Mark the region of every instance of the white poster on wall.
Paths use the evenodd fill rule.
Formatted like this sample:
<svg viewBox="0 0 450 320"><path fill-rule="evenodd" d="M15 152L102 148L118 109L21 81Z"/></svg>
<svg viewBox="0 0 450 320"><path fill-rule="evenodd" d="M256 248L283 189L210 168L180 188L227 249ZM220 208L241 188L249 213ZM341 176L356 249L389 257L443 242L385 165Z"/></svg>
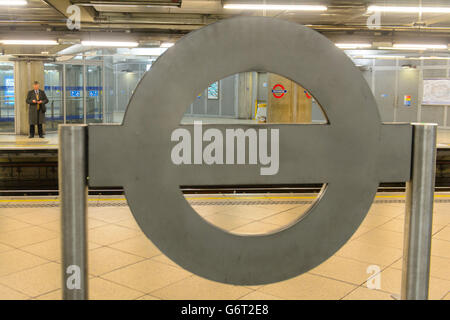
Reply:
<svg viewBox="0 0 450 320"><path fill-rule="evenodd" d="M423 79L423 92L422 105L450 105L450 79Z"/></svg>

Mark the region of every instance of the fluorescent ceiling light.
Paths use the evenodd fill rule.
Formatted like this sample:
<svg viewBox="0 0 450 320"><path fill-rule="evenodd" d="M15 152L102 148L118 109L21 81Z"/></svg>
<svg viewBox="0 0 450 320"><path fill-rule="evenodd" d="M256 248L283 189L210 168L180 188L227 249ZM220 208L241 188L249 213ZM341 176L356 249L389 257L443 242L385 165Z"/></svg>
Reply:
<svg viewBox="0 0 450 320"><path fill-rule="evenodd" d="M139 44L136 42L129 42L111 41L81 41L81 44L84 46L104 47L137 47Z"/></svg>
<svg viewBox="0 0 450 320"><path fill-rule="evenodd" d="M421 7L399 6L380 6L372 5L374 6L369 6L367 11L370 12L382 12L403 13L450 13L450 7Z"/></svg>
<svg viewBox="0 0 450 320"><path fill-rule="evenodd" d="M0 44L1 43L5 45L56 45L59 43L55 40L0 40Z"/></svg>
<svg viewBox="0 0 450 320"><path fill-rule="evenodd" d="M362 55L364 56L360 56L364 59L402 59L406 58L406 56L396 55ZM360 58L358 55L357 57L353 57L356 58Z"/></svg>
<svg viewBox="0 0 450 320"><path fill-rule="evenodd" d="M0 6L20 6L27 5L27 1L23 0L0 0Z"/></svg>
<svg viewBox="0 0 450 320"><path fill-rule="evenodd" d="M124 48L120 48L116 50L118 54L130 55L145 56L158 56L165 52L168 48L134 48L130 49Z"/></svg>
<svg viewBox="0 0 450 320"><path fill-rule="evenodd" d="M419 57L419 59L434 60L449 60L450 58L450 57L438 56L430 56L428 57L423 56Z"/></svg>
<svg viewBox="0 0 450 320"><path fill-rule="evenodd" d="M397 49L412 50L418 50L437 49L447 49L447 45L435 44L395 44L394 43L393 48Z"/></svg>
<svg viewBox="0 0 450 320"><path fill-rule="evenodd" d="M226 9L249 10L276 10L280 11L284 10L299 11L326 11L328 7L321 5L284 5L262 4L224 4L223 8Z"/></svg>
<svg viewBox="0 0 450 320"><path fill-rule="evenodd" d="M336 43L335 45L340 48L343 49L353 49L364 48L368 48L372 47L372 45L368 43Z"/></svg>
<svg viewBox="0 0 450 320"><path fill-rule="evenodd" d="M174 44L175 43L168 42L164 42L162 43L161 43L160 47L163 48L168 48L173 46Z"/></svg>

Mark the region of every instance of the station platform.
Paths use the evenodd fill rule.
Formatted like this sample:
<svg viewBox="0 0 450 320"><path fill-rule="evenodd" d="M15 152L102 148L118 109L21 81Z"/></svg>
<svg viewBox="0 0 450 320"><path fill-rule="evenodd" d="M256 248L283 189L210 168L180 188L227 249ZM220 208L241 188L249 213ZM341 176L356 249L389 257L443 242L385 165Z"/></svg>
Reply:
<svg viewBox="0 0 450 320"><path fill-rule="evenodd" d="M124 198L117 196L90 196L88 209L89 285L90 299L328 299L394 299L400 292L403 240L403 224L405 209L405 193L379 193L376 198L366 218L351 239L333 256L317 267L302 275L279 283L257 286L231 286L203 279L181 268L159 251L143 234L133 217ZM61 299L60 214L58 197L22 197L10 198L2 197L0 201L0 299ZM314 201L316 194L289 194L217 195L187 195L187 199L196 211L209 222L230 232L242 234L252 234L273 231L299 218ZM450 193L437 193L434 206L430 290L430 299L450 299ZM380 288L370 290L367 285L368 277L380 275ZM380 270L374 273L369 270Z"/></svg>
<svg viewBox="0 0 450 320"><path fill-rule="evenodd" d="M55 132L47 134L43 139L36 136L33 138L28 138L28 136L24 135L4 134L0 134L0 150L58 150L58 134Z"/></svg>

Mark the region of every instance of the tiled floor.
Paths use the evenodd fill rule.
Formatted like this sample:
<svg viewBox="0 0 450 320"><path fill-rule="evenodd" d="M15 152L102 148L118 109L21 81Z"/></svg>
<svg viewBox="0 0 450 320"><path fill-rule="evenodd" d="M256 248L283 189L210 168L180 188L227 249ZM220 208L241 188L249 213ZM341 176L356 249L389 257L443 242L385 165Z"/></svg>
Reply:
<svg viewBox="0 0 450 320"><path fill-rule="evenodd" d="M91 299L392 299L390 294L398 294L400 289L402 258L404 203L374 203L367 217L350 241L332 257L318 267L303 275L278 283L260 286L232 286L205 280L184 270L168 259L143 235L127 206L89 207L89 271L91 275L89 289ZM59 209L55 207L43 208L0 208L0 299L61 299L60 243ZM260 233L276 229L296 219L307 209L308 205L300 204L216 205L195 205L196 210L209 221L231 232L240 233ZM430 289L430 299L450 299L450 203L436 203L434 215ZM368 270L374 266L379 269L380 288L375 290L368 289L366 283L374 273ZM117 201L106 197L89 199L91 204L105 200Z"/></svg>

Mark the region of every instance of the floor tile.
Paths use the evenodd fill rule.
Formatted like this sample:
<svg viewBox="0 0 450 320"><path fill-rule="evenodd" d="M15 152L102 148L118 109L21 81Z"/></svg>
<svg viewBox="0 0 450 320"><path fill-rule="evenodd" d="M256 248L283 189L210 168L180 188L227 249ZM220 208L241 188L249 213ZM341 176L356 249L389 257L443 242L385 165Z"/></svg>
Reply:
<svg viewBox="0 0 450 320"><path fill-rule="evenodd" d="M204 217L224 210L225 206L217 205L218 206L210 205L192 205L192 208L200 215Z"/></svg>
<svg viewBox="0 0 450 320"><path fill-rule="evenodd" d="M170 265L177 268L181 268L181 267L169 258L164 254L161 254L151 258L152 261L154 261Z"/></svg>
<svg viewBox="0 0 450 320"><path fill-rule="evenodd" d="M109 245L109 247L125 252L129 253L146 258L150 258L161 254L160 250L144 235L139 235L139 236L128 239Z"/></svg>
<svg viewBox="0 0 450 320"><path fill-rule="evenodd" d="M274 214L273 210L268 209L260 207L247 205L237 205L219 212L217 213L225 214L255 220L263 219L264 218Z"/></svg>
<svg viewBox="0 0 450 320"><path fill-rule="evenodd" d="M60 288L61 282L61 268L60 264L51 262L36 267L11 274L0 278L0 283L8 286L26 294L29 296L34 297L54 290Z"/></svg>
<svg viewBox="0 0 450 320"><path fill-rule="evenodd" d="M431 252L432 255L441 257L448 258L450 259L450 241L448 241L437 239L432 239Z"/></svg>
<svg viewBox="0 0 450 320"><path fill-rule="evenodd" d="M405 211L404 207L396 207L382 204L378 204L374 203L370 209L369 212L370 215L377 215L392 218L399 216L405 213Z"/></svg>
<svg viewBox="0 0 450 320"><path fill-rule="evenodd" d="M0 233L3 233L16 230L27 227L31 227L33 225L18 220L7 217L0 217Z"/></svg>
<svg viewBox="0 0 450 320"><path fill-rule="evenodd" d="M164 299L173 299L177 300L190 299L204 299L208 300L237 299L253 291L242 286L235 286L216 282L201 278L197 276L193 276L152 292L151 295Z"/></svg>
<svg viewBox="0 0 450 320"><path fill-rule="evenodd" d="M333 256L323 263L310 271L311 274L320 275L331 278L344 281L358 285L364 284L371 275L371 273L367 271L369 266L372 265L369 263L356 261L356 260Z"/></svg>
<svg viewBox="0 0 450 320"><path fill-rule="evenodd" d="M291 210L289 210L273 215L261 220L261 222L263 222L273 224L280 226L286 226L295 222L302 216L304 212L300 210L298 212Z"/></svg>
<svg viewBox="0 0 450 320"><path fill-rule="evenodd" d="M112 223L116 222L132 217L131 210L127 207L90 207L88 211L88 216L97 220L100 220L105 222Z"/></svg>
<svg viewBox="0 0 450 320"><path fill-rule="evenodd" d="M36 226L32 227L23 228L18 230L2 233L0 233L0 242L17 248L36 243L55 238L59 235L52 231Z"/></svg>
<svg viewBox="0 0 450 320"><path fill-rule="evenodd" d="M27 223L31 224L36 225L47 223L52 221L59 220L60 216L60 212L59 208L35 208L33 211L15 216L13 216L14 219Z"/></svg>
<svg viewBox="0 0 450 320"><path fill-rule="evenodd" d="M37 266L49 262L46 260L31 254L24 252L20 250L15 249L0 253L0 277L12 273L17 272Z"/></svg>
<svg viewBox="0 0 450 320"><path fill-rule="evenodd" d="M130 254L117 250L107 247L102 247L89 251L88 264L89 262L89 273L98 276L131 264L141 261L145 258Z"/></svg>
<svg viewBox="0 0 450 320"><path fill-rule="evenodd" d="M346 243L336 254L338 256L354 259L360 261L372 264L376 264L382 266L387 266L393 263L397 260L402 257L403 251L399 249L390 247L377 245L377 244L362 242L357 240Z"/></svg>
<svg viewBox="0 0 450 320"><path fill-rule="evenodd" d="M358 241L370 243L375 244L382 246L386 246L401 249L403 249L403 234L396 232L388 231L377 228L364 234L358 238Z"/></svg>
<svg viewBox="0 0 450 320"><path fill-rule="evenodd" d="M133 229L142 232L141 228L139 226L136 221L133 217L132 217L113 223L116 225L117 225Z"/></svg>
<svg viewBox="0 0 450 320"><path fill-rule="evenodd" d="M21 250L28 252L48 260L52 261L61 262L61 239L55 238L56 239L51 239L34 244L22 247Z"/></svg>
<svg viewBox="0 0 450 320"><path fill-rule="evenodd" d="M225 230L231 230L250 223L254 221L255 220L224 214L219 214L221 213L217 214L212 214L205 217L204 216L205 220L218 227Z"/></svg>
<svg viewBox="0 0 450 320"><path fill-rule="evenodd" d="M3 285L0 285L0 300L25 300L30 298L30 297L24 294L12 289L7 287Z"/></svg>
<svg viewBox="0 0 450 320"><path fill-rule="evenodd" d="M274 232L282 228L278 225L271 224L258 221L256 221L230 230L230 232L238 234L263 234L267 233Z"/></svg>
<svg viewBox="0 0 450 320"><path fill-rule="evenodd" d="M243 300L280 300L283 298L278 297L265 293L258 291L252 291L252 292L238 299Z"/></svg>
<svg viewBox="0 0 450 320"><path fill-rule="evenodd" d="M447 226L445 227L437 233L435 234L433 238L436 239L448 241L450 241L450 226Z"/></svg>
<svg viewBox="0 0 450 320"><path fill-rule="evenodd" d="M94 278L89 281L89 300L132 300L142 296L142 292L137 291L117 284L101 278Z"/></svg>
<svg viewBox="0 0 450 320"><path fill-rule="evenodd" d="M62 291L61 289L57 289L47 293L40 295L35 298L38 300L62 300Z"/></svg>
<svg viewBox="0 0 450 320"><path fill-rule="evenodd" d="M377 290L371 289L370 289L363 287L358 287L357 289L353 291L348 295L343 298L343 300L394 300L391 295L392 294Z"/></svg>
<svg viewBox="0 0 450 320"><path fill-rule="evenodd" d="M11 250L13 250L16 248L0 243L0 253L3 252Z"/></svg>
<svg viewBox="0 0 450 320"><path fill-rule="evenodd" d="M145 293L150 293L150 292L161 288L190 276L190 273L181 269L173 267L169 265L149 260L146 260L127 267L108 273L101 277L111 281Z"/></svg>
<svg viewBox="0 0 450 320"><path fill-rule="evenodd" d="M145 295L143 296L142 296L136 299L137 300L161 300L157 298L150 295Z"/></svg>
<svg viewBox="0 0 450 320"><path fill-rule="evenodd" d="M381 272L381 290L389 292L395 294L400 294L401 290L401 284L402 274L401 270L396 269L392 268L387 268ZM435 300L443 298L448 291L450 287L450 281L435 278L431 277L429 284L429 299Z"/></svg>
<svg viewBox="0 0 450 320"><path fill-rule="evenodd" d="M372 215L368 214L361 224L361 226L366 227L376 227L381 225L394 218L378 215Z"/></svg>
<svg viewBox="0 0 450 320"><path fill-rule="evenodd" d="M307 273L292 279L272 284L267 285L260 289L258 291L279 297L284 299L315 300L327 300L340 299L356 288L356 286L336 280L335 280Z"/></svg>
<svg viewBox="0 0 450 320"><path fill-rule="evenodd" d="M97 227L99 228L90 229L88 234L89 240L97 244L106 245L121 241L127 239L134 237L140 234L138 231L123 227L110 224L112 225L108 225Z"/></svg>

